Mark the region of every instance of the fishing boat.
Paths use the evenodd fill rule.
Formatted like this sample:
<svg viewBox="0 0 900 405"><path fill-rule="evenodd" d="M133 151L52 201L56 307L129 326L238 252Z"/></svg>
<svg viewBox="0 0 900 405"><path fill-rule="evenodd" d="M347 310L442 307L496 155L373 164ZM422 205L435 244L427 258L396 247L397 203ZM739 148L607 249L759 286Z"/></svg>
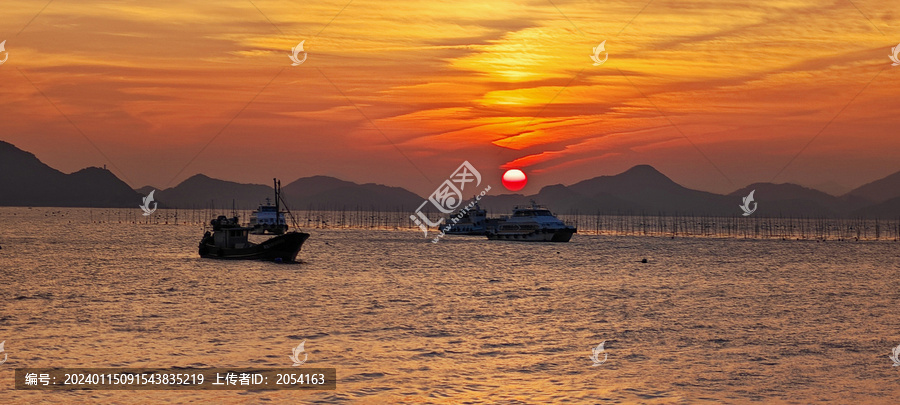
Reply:
<svg viewBox="0 0 900 405"><path fill-rule="evenodd" d="M262 235L267 233L277 235L283 234L288 230L288 226L285 220L285 212L281 212L277 197L273 206L270 199L266 197L266 203L258 205L260 206L250 214L250 219L249 226L251 229L250 233L256 235Z"/></svg>
<svg viewBox="0 0 900 405"><path fill-rule="evenodd" d="M212 231L206 231L197 248L199 255L204 258L251 260L260 260L280 262L295 262L303 244L309 237L308 233L293 231L276 236L259 243L249 241L249 235L254 228L240 225L238 217L219 216L211 221ZM275 193L276 201L281 201L280 182L275 179ZM290 215L290 211L286 212Z"/></svg>
<svg viewBox="0 0 900 405"><path fill-rule="evenodd" d="M494 240L529 241L536 242L568 242L577 231L576 227L566 224L555 216L545 207L535 204L533 200L530 205L522 207L516 206L512 216L500 218L496 226L487 230L487 239Z"/></svg>

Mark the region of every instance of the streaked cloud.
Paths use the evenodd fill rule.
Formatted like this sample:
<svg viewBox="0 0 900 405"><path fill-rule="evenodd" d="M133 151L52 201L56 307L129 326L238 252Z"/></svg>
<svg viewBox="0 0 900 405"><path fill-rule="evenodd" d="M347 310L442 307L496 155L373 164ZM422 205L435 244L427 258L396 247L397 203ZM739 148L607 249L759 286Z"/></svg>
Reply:
<svg viewBox="0 0 900 405"><path fill-rule="evenodd" d="M337 175L356 181L377 181L425 192L433 188L400 154L399 149L421 169L438 177L462 158L493 168L519 167L540 174L533 184L567 183L621 169L622 165L646 163L676 168L684 184L724 192L750 182L767 181L841 111L841 115L784 175L813 183L836 178L849 185L900 169L887 156L900 145L895 134L896 70L888 70L887 51L900 40L894 4L881 0L858 3L860 11L846 1L719 1L653 2L637 16L645 2L535 1L473 2L354 1L335 18L347 1L300 3L270 0L192 1L159 4L136 1L53 2L21 35L14 35L40 10L33 1L6 1L3 33L11 59L0 70L7 91L0 103L0 119L8 123L5 139L52 160L48 163L69 170L104 163L33 86L15 72L19 69L136 182L161 187L240 111L241 113L181 177L201 172L248 182L271 178L270 168L229 168L216 161L223 154L240 158L235 149L259 156L282 144L272 161L290 177L300 173ZM287 52L302 39L310 56L302 66L290 68ZM590 66L590 50L605 39L610 58L602 67ZM829 156L843 147L845 168L827 164ZM64 154L50 150L60 144L77 153ZM863 162L882 162L878 168L855 168ZM723 178L712 166L720 166L732 182Z"/></svg>

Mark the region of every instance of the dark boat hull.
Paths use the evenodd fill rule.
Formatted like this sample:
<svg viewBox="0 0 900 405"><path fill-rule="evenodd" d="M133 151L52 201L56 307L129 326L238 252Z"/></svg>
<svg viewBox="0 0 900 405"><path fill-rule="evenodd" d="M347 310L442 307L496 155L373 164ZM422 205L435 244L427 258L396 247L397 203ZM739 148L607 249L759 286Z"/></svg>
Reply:
<svg viewBox="0 0 900 405"><path fill-rule="evenodd" d="M455 232L451 230L452 231L446 232L444 233L447 235L451 235L472 236L485 236L487 232L483 230L479 231L470 231L464 232L466 231Z"/></svg>
<svg viewBox="0 0 900 405"><path fill-rule="evenodd" d="M199 246L199 253L201 257L205 258L239 260L258 260L271 261L294 262L301 249L304 242L309 238L310 234L299 232L290 232L283 235L274 237L263 242L244 248L220 248L211 243L212 241L208 239L202 240Z"/></svg>

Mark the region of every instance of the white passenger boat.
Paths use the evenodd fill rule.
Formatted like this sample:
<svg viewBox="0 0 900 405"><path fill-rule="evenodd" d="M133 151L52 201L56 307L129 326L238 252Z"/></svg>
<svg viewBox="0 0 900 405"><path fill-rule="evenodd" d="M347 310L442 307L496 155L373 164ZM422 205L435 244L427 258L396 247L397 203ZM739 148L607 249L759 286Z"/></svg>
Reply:
<svg viewBox="0 0 900 405"><path fill-rule="evenodd" d="M284 234L287 230L288 226L285 220L285 212L281 212L278 202L278 198L276 194L276 204L272 205L269 198L266 198L266 205L260 204L257 209L250 214L250 220L249 225L251 234L261 235L266 233L278 235Z"/></svg>
<svg viewBox="0 0 900 405"><path fill-rule="evenodd" d="M487 212L480 207L478 203L475 203L473 208L458 218L454 216L447 218L445 223L449 225L451 229L443 231L445 234L456 235L485 235L488 227L491 220L487 218ZM453 218L457 218L455 222Z"/></svg>
<svg viewBox="0 0 900 405"><path fill-rule="evenodd" d="M491 240L501 240L547 242L568 242L577 230L574 226L567 225L552 214L547 208L537 205L532 201L531 205L524 207L516 207L512 216L501 218L495 228L487 230L487 237Z"/></svg>

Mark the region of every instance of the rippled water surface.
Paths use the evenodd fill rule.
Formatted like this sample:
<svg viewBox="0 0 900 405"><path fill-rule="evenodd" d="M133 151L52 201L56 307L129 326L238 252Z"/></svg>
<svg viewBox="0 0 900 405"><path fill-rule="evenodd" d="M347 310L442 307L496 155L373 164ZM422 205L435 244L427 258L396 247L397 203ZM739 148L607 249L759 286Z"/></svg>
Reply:
<svg viewBox="0 0 900 405"><path fill-rule="evenodd" d="M5 340L9 361L0 366L0 395L6 403L65 402L151 403L165 402L422 403L656 403L838 402L893 403L900 384L900 367L891 367L891 348L900 344L900 245L896 242L835 242L597 236L577 235L566 244L530 244L448 236L434 245L417 232L402 230L315 230L301 253L301 265L199 259L195 247L204 230L197 226L90 222L88 209L0 208L0 341ZM339 379L336 391L136 391L28 392L12 390L14 367L290 367L290 350L305 338L310 367L336 367ZM590 348L605 340L608 362L592 368Z"/></svg>

